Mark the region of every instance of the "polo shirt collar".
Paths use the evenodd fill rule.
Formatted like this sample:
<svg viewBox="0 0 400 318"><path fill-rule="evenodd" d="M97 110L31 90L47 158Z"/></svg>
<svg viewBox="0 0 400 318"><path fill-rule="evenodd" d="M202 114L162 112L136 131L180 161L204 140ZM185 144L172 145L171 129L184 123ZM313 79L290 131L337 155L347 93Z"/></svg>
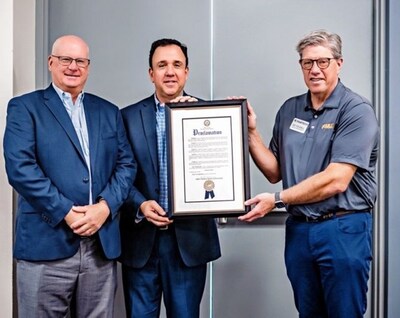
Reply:
<svg viewBox="0 0 400 318"><path fill-rule="evenodd" d="M344 94L345 88L344 86L339 79L338 83L334 90L318 111L318 112L322 111L327 108L332 108L330 109L338 108L340 104L340 101ZM312 111L313 109L311 105L311 94L309 90L308 90L307 94L304 95L305 100L304 101L305 106L304 110L306 111L310 110Z"/></svg>

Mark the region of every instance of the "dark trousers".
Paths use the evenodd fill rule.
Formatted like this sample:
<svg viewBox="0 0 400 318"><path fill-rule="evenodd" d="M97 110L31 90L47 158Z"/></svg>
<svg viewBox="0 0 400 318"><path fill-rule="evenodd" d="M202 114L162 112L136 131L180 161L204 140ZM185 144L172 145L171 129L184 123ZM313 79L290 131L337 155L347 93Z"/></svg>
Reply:
<svg viewBox="0 0 400 318"><path fill-rule="evenodd" d="M199 317L200 304L204 289L206 277L207 266L206 264L194 267L187 267L183 262L180 256L175 236L174 230L170 228L167 230L159 230L157 236L156 242L149 260L143 268L137 269L127 266L122 265L122 272L124 292L127 317L138 318L155 318L159 317L162 296L166 309L167 317L176 318L194 318Z"/></svg>
<svg viewBox="0 0 400 318"><path fill-rule="evenodd" d="M369 212L345 215L317 223L310 223L295 221L289 216L286 222L285 260L288 276L293 288L296 307L300 318L354 318L363 317L367 304L367 293L370 265L372 258L372 218Z"/></svg>

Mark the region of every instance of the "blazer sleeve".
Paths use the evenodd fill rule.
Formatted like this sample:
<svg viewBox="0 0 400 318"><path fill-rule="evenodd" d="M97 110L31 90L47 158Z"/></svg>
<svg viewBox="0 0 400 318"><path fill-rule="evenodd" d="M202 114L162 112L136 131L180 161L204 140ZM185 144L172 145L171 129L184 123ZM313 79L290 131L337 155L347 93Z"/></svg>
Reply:
<svg viewBox="0 0 400 318"><path fill-rule="evenodd" d="M49 224L54 227L63 220L65 216L73 206L73 202L58 190L44 173L38 163L36 153L36 144L33 115L28 110L24 101L19 98L13 98L8 105L6 127L3 144L6 169L10 185L33 207L48 217Z"/></svg>
<svg viewBox="0 0 400 318"><path fill-rule="evenodd" d="M120 111L118 109L116 122L117 128L117 136L118 150L116 163L112 175L104 188L96 199L103 198L106 200L111 212L112 218L117 216L119 208L126 199L131 189L136 173L137 168L130 145L127 138L121 115Z"/></svg>
<svg viewBox="0 0 400 318"><path fill-rule="evenodd" d="M125 202L126 206L128 206L132 207L132 211L136 217L138 216L137 214L142 203L148 200L137 188L136 186L133 186Z"/></svg>

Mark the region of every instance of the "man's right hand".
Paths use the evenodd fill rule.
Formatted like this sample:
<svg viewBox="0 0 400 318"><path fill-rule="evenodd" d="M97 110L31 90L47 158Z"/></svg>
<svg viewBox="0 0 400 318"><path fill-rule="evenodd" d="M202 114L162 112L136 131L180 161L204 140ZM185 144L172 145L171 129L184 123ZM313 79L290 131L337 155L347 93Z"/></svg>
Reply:
<svg viewBox="0 0 400 318"><path fill-rule="evenodd" d="M74 206L73 206L64 218L64 219L69 227L72 229L71 225L76 221L84 217L85 216L85 212L80 212L74 211Z"/></svg>
<svg viewBox="0 0 400 318"><path fill-rule="evenodd" d="M145 218L150 222L159 227L167 226L168 225L174 222L171 220L166 216L167 214L164 210L156 201L152 200L147 200L149 201L146 201L141 204L140 209Z"/></svg>
<svg viewBox="0 0 400 318"><path fill-rule="evenodd" d="M247 106L248 124L248 128L249 132L257 130L256 129L256 118L257 118L253 108L250 103L251 102L247 101Z"/></svg>

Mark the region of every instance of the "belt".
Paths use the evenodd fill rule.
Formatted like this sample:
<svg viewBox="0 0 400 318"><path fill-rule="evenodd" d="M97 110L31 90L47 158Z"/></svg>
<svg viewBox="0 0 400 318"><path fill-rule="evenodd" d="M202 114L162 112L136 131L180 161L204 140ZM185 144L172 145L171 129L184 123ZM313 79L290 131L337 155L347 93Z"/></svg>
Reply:
<svg viewBox="0 0 400 318"><path fill-rule="evenodd" d="M316 217L311 217L303 215L291 215L290 217L291 219L299 222L316 223L321 222L346 215L350 214L361 213L365 213L370 211L368 210L355 210L351 211L342 211L332 212Z"/></svg>

